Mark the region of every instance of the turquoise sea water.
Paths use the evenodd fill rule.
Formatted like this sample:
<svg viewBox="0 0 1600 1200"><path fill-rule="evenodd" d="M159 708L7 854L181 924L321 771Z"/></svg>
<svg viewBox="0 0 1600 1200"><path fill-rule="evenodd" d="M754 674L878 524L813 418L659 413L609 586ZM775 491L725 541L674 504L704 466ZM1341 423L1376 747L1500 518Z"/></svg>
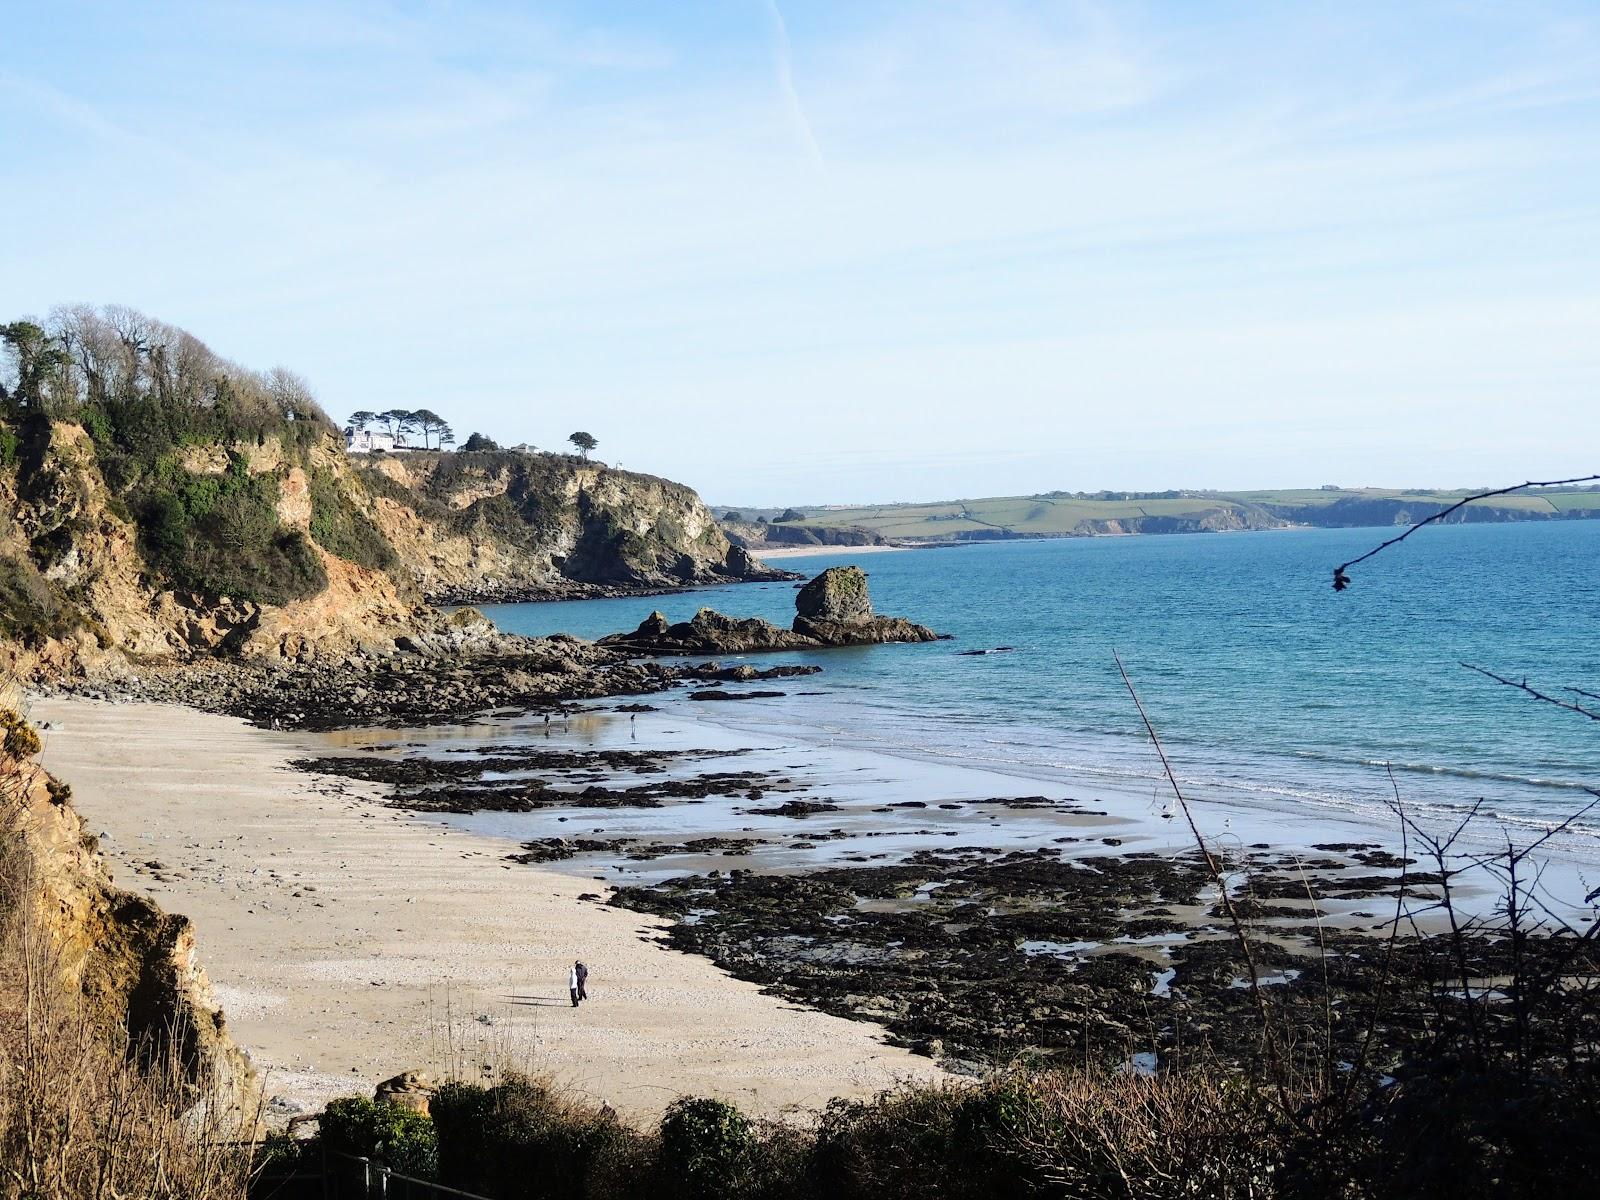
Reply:
<svg viewBox="0 0 1600 1200"><path fill-rule="evenodd" d="M1184 779L1196 792L1262 805L1292 822L1296 813L1337 810L1377 815L1391 788L1382 764L1391 762L1406 803L1438 812L1485 800L1487 810L1519 825L1557 821L1590 799L1583 787L1600 785L1600 725L1536 702L1461 668L1462 660L1545 686L1600 689L1600 522L1432 527L1355 569L1352 589L1339 595L1330 588L1331 567L1370 548L1396 530L1325 530L1016 542L859 556L879 612L905 615L955 636L952 642L759 656L760 664L809 660L826 668L821 676L785 682L786 699L718 708L715 718L755 729L775 725L829 742L859 745L908 756L962 761L1020 774L1156 783L1157 766L1111 655L1119 651ZM786 624L793 615L792 585L738 585L667 597L487 607L486 613L510 632L594 636L634 627L653 607L684 620L701 604ZM831 554L782 563L807 574L851 558ZM958 652L1004 645L1016 650L973 658Z"/></svg>

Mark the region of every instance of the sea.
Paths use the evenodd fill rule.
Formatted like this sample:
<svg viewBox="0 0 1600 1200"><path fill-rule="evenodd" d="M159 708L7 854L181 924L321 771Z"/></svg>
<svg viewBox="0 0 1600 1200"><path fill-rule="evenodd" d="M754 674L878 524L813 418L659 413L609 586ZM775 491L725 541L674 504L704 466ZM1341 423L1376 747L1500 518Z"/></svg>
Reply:
<svg viewBox="0 0 1600 1200"><path fill-rule="evenodd" d="M1167 790L1162 767L1118 666L1120 657L1185 790L1196 803L1252 812L1256 826L1285 834L1337 820L1393 829L1395 805L1442 830L1472 809L1523 840L1571 820L1555 841L1585 861L1600 861L1600 808L1585 812L1600 784L1600 724L1469 671L1468 663L1593 709L1600 703L1565 689L1600 690L1600 521L1431 526L1351 570L1350 588L1332 589L1332 569L1395 535L1393 527L1014 541L866 554L845 549L779 561L804 575L853 561L867 571L876 611L905 616L951 636L948 641L749 656L755 666L813 662L822 674L780 681L781 699L693 705L694 717L752 736L912 763L944 763L1159 802ZM786 624L793 618L795 584L741 584L658 597L486 606L484 613L509 633L594 637L635 627L655 608L680 621L702 606ZM688 706L682 695L656 703Z"/></svg>

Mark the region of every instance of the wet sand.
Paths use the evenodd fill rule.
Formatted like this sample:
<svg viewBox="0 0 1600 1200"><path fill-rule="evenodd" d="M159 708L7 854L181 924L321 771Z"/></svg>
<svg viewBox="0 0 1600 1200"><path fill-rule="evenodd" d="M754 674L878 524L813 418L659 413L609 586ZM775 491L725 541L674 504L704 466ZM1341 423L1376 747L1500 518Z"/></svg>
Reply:
<svg viewBox="0 0 1600 1200"><path fill-rule="evenodd" d="M504 862L516 843L395 812L377 801L378 788L296 772L290 760L329 751L328 739L253 729L237 720L169 706L45 698L33 705L33 719L49 723L42 761L66 782L123 884L194 920L201 953L236 1040L250 1052L273 1094L307 1108L335 1095L369 1092L376 1081L407 1069L441 1070L451 1056L471 1075L509 1063L533 1067L628 1114L648 1116L681 1094L718 1094L764 1116L817 1107L835 1095L864 1096L906 1079L930 1080L942 1074L928 1060L882 1043L877 1027L794 1007L724 973L705 960L657 945L666 922L580 897L606 894L605 885L571 874ZM577 956L589 964L591 1001L575 1012L566 1000L566 967Z"/></svg>

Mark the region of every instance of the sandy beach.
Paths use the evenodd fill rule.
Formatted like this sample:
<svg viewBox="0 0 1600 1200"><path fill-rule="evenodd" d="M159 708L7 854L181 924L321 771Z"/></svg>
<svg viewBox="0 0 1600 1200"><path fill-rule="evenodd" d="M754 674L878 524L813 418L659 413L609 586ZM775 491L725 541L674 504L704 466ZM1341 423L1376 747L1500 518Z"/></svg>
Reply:
<svg viewBox="0 0 1600 1200"><path fill-rule="evenodd" d="M867 1095L906 1079L929 1080L941 1074L930 1061L882 1043L874 1026L790 1006L700 960L656 945L663 921L603 905L604 886L569 874L502 861L516 844L447 828L386 808L365 785L304 774L286 764L327 747L308 736L252 729L238 720L167 706L51 698L33 705L33 720L49 723L42 761L67 783L122 883L193 919L203 960L237 1041L250 1052L272 1094L308 1108L332 1096L370 1091L377 1081L406 1069L441 1070L453 1040L457 1065L477 1075L486 1063L522 1062L626 1113L646 1117L681 1094L721 1095L760 1115L816 1108L835 1095ZM590 966L590 1003L573 1011L566 996L566 967L576 957Z"/></svg>
<svg viewBox="0 0 1600 1200"><path fill-rule="evenodd" d="M760 559L778 559L798 557L832 557L849 558L861 555L906 551L913 547L894 545L874 545L852 546L828 545L798 545L794 546L766 546L754 552Z"/></svg>

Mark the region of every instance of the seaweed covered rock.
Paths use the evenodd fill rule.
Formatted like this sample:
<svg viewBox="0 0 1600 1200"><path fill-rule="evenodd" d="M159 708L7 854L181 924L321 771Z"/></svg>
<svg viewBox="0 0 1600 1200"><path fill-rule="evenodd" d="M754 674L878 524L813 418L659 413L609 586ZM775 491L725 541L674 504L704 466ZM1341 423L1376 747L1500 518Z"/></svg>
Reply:
<svg viewBox="0 0 1600 1200"><path fill-rule="evenodd" d="M731 654L901 642L929 642L941 638L932 630L902 617L875 616L868 591L866 573L856 566L829 568L801 588L796 597L797 614L791 629L784 629L760 618L734 618L703 607L689 621L670 624L664 614L655 611L634 630L601 638L600 646L630 654Z"/></svg>
<svg viewBox="0 0 1600 1200"><path fill-rule="evenodd" d="M732 618L703 606L691 620L670 625L661 612L654 612L632 632L614 634L600 639L600 646L632 653L697 655L702 654L727 654L816 648L820 643L814 639L777 626L761 618Z"/></svg>

